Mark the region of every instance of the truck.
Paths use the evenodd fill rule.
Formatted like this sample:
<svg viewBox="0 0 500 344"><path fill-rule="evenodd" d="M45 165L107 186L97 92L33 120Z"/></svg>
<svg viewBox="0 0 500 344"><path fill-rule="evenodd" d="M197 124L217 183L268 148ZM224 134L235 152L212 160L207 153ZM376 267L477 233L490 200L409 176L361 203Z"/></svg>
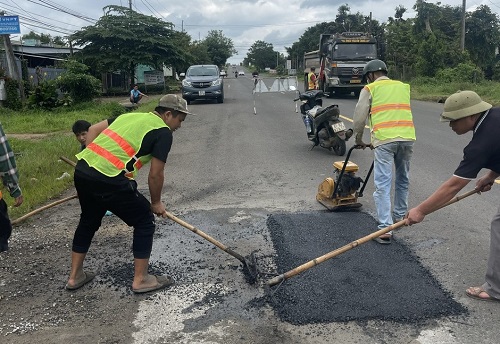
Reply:
<svg viewBox="0 0 500 344"><path fill-rule="evenodd" d="M304 53L304 71L305 89L308 90L308 76L311 67L315 67L315 73L319 71L318 78L318 87L328 96L347 94L354 92L354 96L358 96L365 84L363 78L363 68L369 61L377 58L377 43L376 38L369 34L360 32L344 32L335 34L321 34L319 42L319 50Z"/></svg>

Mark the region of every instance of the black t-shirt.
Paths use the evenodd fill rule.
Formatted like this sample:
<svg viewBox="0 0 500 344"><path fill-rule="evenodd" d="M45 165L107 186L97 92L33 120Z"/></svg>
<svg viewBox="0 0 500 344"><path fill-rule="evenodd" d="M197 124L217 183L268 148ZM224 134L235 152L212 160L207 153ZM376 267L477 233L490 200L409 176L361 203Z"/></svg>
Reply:
<svg viewBox="0 0 500 344"><path fill-rule="evenodd" d="M489 169L500 174L500 108L492 108L483 116L479 119L475 126L472 139L468 145L463 150L464 154L463 159L454 173L455 176L467 179L475 179L482 168Z"/></svg>
<svg viewBox="0 0 500 344"><path fill-rule="evenodd" d="M136 157L141 157L150 154L154 157L164 162L166 162L173 140L173 136L171 130L166 127L155 129L148 132L144 137ZM104 175L95 169L89 166L85 160L81 159L77 164L75 173L84 178L91 179L113 184L119 184L128 183L129 179L123 175L126 173L124 172L115 177L109 177ZM132 172L133 169L132 165L135 162L131 160L127 164L127 169ZM108 126L115 120L113 119L108 119Z"/></svg>

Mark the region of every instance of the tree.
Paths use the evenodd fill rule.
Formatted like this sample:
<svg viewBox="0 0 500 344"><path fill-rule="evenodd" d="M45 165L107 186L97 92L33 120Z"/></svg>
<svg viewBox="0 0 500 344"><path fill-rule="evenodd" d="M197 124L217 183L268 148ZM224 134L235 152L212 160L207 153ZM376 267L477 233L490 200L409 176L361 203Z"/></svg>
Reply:
<svg viewBox="0 0 500 344"><path fill-rule="evenodd" d="M38 34L33 31L30 31L29 33L22 36L22 38L23 40L28 39L33 39L38 40L43 44L47 44L51 42L51 36L48 34L43 34L45 33Z"/></svg>
<svg viewBox="0 0 500 344"><path fill-rule="evenodd" d="M116 6L107 6L103 9L105 14L92 26L85 27L73 34L70 39L83 48L80 54L84 61L98 72L110 72L120 70L127 70L132 84L134 82L135 70L138 64L148 65L161 70L164 64L175 68L184 66L186 62L190 57L186 52L185 42L189 42L186 33L177 32L173 30L173 24L151 16L147 16L136 12L126 7Z"/></svg>
<svg viewBox="0 0 500 344"><path fill-rule="evenodd" d="M203 43L206 48L208 55L211 59L212 63L220 67L225 66L227 59L238 52L234 48L232 40L224 36L221 30L211 30L203 41Z"/></svg>
<svg viewBox="0 0 500 344"><path fill-rule="evenodd" d="M500 27L499 20L496 14L492 13L489 7L481 4L476 10L468 14L466 24L465 46L473 62L485 71L489 71L490 73L496 61L496 50L500 44Z"/></svg>
<svg viewBox="0 0 500 344"><path fill-rule="evenodd" d="M259 40L251 46L244 61L246 65L250 64L261 70L265 69L267 67L276 66L276 61L277 53L275 52L272 44Z"/></svg>

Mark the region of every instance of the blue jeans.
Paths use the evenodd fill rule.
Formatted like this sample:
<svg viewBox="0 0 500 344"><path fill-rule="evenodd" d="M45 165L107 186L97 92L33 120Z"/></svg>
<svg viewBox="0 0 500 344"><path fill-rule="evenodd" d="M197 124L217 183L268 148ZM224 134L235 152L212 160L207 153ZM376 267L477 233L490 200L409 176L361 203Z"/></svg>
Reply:
<svg viewBox="0 0 500 344"><path fill-rule="evenodd" d="M375 191L373 195L376 207L378 220L378 228L381 229L389 226L393 224L393 219L398 220L404 217L407 211L408 203L409 175L410 160L412 155L414 141L403 141L399 142L393 142L377 146L374 150L374 177ZM394 202L394 208L391 214L391 188L393 176L393 163L395 166L395 179Z"/></svg>

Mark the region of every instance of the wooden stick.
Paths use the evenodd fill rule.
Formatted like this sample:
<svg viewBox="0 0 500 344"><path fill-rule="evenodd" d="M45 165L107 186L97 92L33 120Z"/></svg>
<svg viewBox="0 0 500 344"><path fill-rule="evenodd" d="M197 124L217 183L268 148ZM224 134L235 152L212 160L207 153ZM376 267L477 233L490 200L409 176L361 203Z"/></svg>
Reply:
<svg viewBox="0 0 500 344"><path fill-rule="evenodd" d="M65 162L74 167L76 167L76 163L69 159L63 156L60 156L60 159Z"/></svg>
<svg viewBox="0 0 500 344"><path fill-rule="evenodd" d="M63 203L72 199L78 198L78 195L73 195L54 202L41 207L30 212L22 216L11 222L13 225L19 223L32 216L42 211L57 205Z"/></svg>
<svg viewBox="0 0 500 344"><path fill-rule="evenodd" d="M374 239L381 235L406 225L406 220L401 220L401 221L372 233L364 237L354 241L344 246L312 260L297 267L285 273L270 279L265 283L269 286L273 286L311 268L323 262L341 254L349 250ZM458 201L473 194L480 193L476 190L471 190L471 191L455 197L437 209L436 210L440 209Z"/></svg>
<svg viewBox="0 0 500 344"><path fill-rule="evenodd" d="M202 231L194 226L178 218L174 215L166 211L163 213L163 217L166 217L170 219L184 227L208 241L222 250L236 258L246 266L247 263L244 257L223 244Z"/></svg>

